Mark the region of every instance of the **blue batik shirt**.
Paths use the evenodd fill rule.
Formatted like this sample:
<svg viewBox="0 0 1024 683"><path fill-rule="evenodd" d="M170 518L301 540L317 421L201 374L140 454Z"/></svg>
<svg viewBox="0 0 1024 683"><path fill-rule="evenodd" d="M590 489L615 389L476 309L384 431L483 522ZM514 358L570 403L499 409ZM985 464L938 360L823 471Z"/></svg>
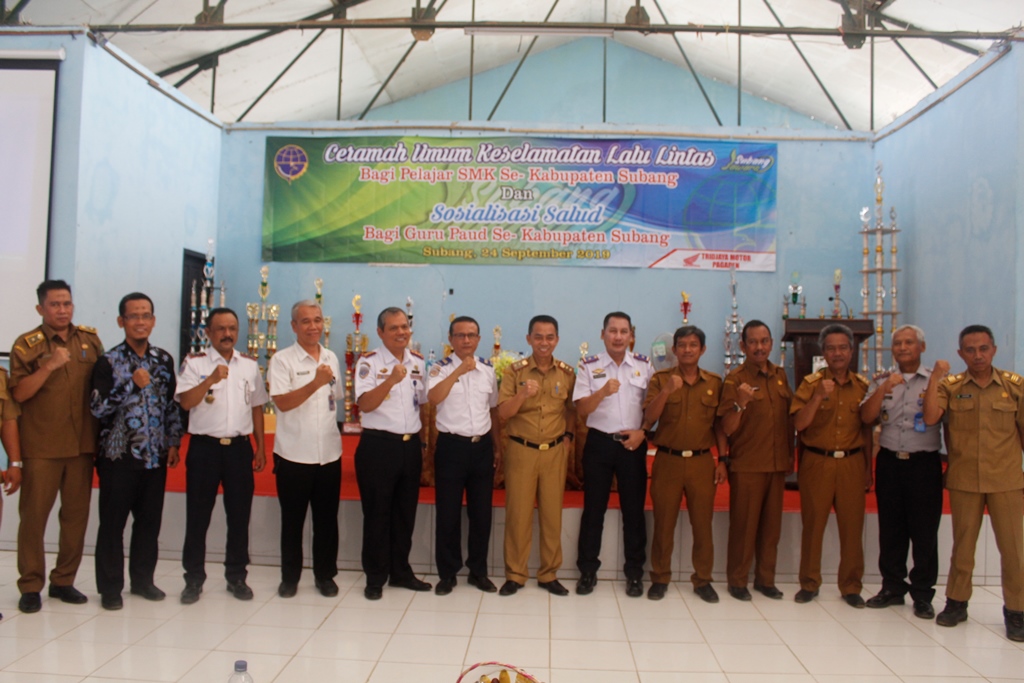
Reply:
<svg viewBox="0 0 1024 683"><path fill-rule="evenodd" d="M168 449L179 445L183 427L178 405L173 399L176 387L176 378L173 359L166 351L151 345L141 357L127 343L123 342L105 353L97 362L94 369L90 407L92 414L101 421L99 457L133 469L153 469L161 467L166 463ZM133 372L141 368L147 370L150 376L150 384L141 390L132 379Z"/></svg>

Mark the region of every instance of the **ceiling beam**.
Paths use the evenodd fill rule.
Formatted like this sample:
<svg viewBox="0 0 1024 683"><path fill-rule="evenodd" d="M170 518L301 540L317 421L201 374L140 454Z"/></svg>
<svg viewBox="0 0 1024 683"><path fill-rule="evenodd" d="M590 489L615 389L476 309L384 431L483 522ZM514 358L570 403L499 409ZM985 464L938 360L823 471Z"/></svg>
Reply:
<svg viewBox="0 0 1024 683"><path fill-rule="evenodd" d="M535 35L524 53L518 62L508 81L499 96L487 118L488 122L492 120L496 112L512 84L536 43L539 36ZM560 0L555 0L547 14L543 23L547 23L551 15L552 15Z"/></svg>
<svg viewBox="0 0 1024 683"><path fill-rule="evenodd" d="M285 67L239 116L235 123L240 123L245 117L298 61L313 45L324 33L327 29L321 29Z"/></svg>
<svg viewBox="0 0 1024 683"><path fill-rule="evenodd" d="M25 8L31 0L20 0L10 11L6 11L6 1L0 7L0 19L2 19L2 24L7 25L16 25L20 23L20 14Z"/></svg>
<svg viewBox="0 0 1024 683"><path fill-rule="evenodd" d="M213 25L183 24L122 24L89 26L90 30L101 33L261 31L316 30L325 28L376 30L401 29L443 30L488 29L529 32L539 28L546 33L564 31L574 34L590 31L598 34L610 31L649 34L689 33L694 34L732 34L764 36L803 36L840 38L844 35L875 35L882 38L954 40L991 40L1024 42L1024 36L1017 35L1014 29L1002 31L939 31L922 29L908 25L902 30L873 30L867 29L845 30L835 27L738 26L722 24L673 24L636 26L619 23L589 22L476 22L469 20L445 21L416 20L409 18L381 18L377 19L335 19L324 21L305 19L292 22L244 22ZM173 68L178 70L195 65L196 59ZM313 16L325 16L334 12L333 8ZM899 26L901 21L888 17L881 17Z"/></svg>

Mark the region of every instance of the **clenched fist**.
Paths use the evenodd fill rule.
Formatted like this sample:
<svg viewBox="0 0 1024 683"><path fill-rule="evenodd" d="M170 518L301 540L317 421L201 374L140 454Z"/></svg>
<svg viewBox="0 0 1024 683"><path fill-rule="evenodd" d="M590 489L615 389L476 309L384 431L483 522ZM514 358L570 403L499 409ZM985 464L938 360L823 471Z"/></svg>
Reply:
<svg viewBox="0 0 1024 683"><path fill-rule="evenodd" d="M221 381L227 379L229 372L227 365L217 365L209 376L212 381L211 384L216 384Z"/></svg>
<svg viewBox="0 0 1024 683"><path fill-rule="evenodd" d="M753 399L755 391L753 387L744 382L737 387L737 402L742 408L746 408L749 403Z"/></svg>
<svg viewBox="0 0 1024 683"><path fill-rule="evenodd" d="M683 378L678 374L675 373L670 376L669 382L665 386L666 393L672 393L682 388L683 384Z"/></svg>
<svg viewBox="0 0 1024 683"><path fill-rule="evenodd" d="M933 370L933 374L939 379L941 379L948 375L950 371L950 363L946 360L941 359L936 361Z"/></svg>
<svg viewBox="0 0 1024 683"><path fill-rule="evenodd" d="M526 397L531 397L536 396L539 391L539 384L534 380L526 380L521 386L519 392L524 393Z"/></svg>
<svg viewBox="0 0 1024 683"><path fill-rule="evenodd" d="M477 362L474 356L470 355L464 359L456 370L456 374L460 376L467 374L476 369Z"/></svg>
<svg viewBox="0 0 1024 683"><path fill-rule="evenodd" d="M835 384L834 380L824 379L819 382L815 390L814 394L822 398L828 398L833 392L835 388Z"/></svg>
<svg viewBox="0 0 1024 683"><path fill-rule="evenodd" d="M620 385L619 380L613 378L608 380L603 387L604 395L607 397L615 394L619 391Z"/></svg>
<svg viewBox="0 0 1024 683"><path fill-rule="evenodd" d="M150 375L146 369L142 368L138 368L133 372L132 377L134 383L141 389L143 389L150 384L151 380Z"/></svg>
<svg viewBox="0 0 1024 683"><path fill-rule="evenodd" d="M67 348L57 346L46 364L48 368L51 372L62 367L70 361L70 353Z"/></svg>
<svg viewBox="0 0 1024 683"><path fill-rule="evenodd" d="M402 364L397 364L391 372L389 376L389 380L392 385L398 384L405 378L408 373L408 369Z"/></svg>
<svg viewBox="0 0 1024 683"><path fill-rule="evenodd" d="M330 383L334 378L334 373L330 366L326 364L322 364L317 367L315 378L315 380L320 386L324 386Z"/></svg>

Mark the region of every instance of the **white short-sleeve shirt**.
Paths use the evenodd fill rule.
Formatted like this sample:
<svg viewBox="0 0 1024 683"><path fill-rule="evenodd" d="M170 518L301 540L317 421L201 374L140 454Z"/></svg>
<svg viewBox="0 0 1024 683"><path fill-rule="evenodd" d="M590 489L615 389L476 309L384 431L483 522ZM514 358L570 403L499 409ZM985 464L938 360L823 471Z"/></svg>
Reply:
<svg viewBox="0 0 1024 683"><path fill-rule="evenodd" d="M469 437L487 435L491 429L491 420L490 409L496 407L498 394L496 375L490 362L478 356L475 370L458 378L447 397L437 406L436 421L438 431ZM429 372L428 387L431 389L450 375L463 362L453 353L448 357L434 364Z"/></svg>
<svg viewBox="0 0 1024 683"><path fill-rule="evenodd" d="M397 358L383 346L371 352L362 355L357 363L355 382L355 396L357 401L366 392L380 385L400 362L408 371L403 380L394 386L376 409L369 412L361 412L361 423L364 428L381 430L399 434L414 434L421 430L420 408L426 401L425 364L421 355L405 348L402 359Z"/></svg>
<svg viewBox="0 0 1024 683"><path fill-rule="evenodd" d="M616 393L603 399L595 410L587 416L587 427L609 433L640 429L643 419L643 401L649 381L653 373L653 367L648 358L640 354L626 352L622 363L617 365L606 352L584 358L577 374L573 395L574 403L588 397L600 390L610 379L617 379L621 386Z"/></svg>
<svg viewBox="0 0 1024 683"><path fill-rule="evenodd" d="M226 361L220 353L212 349L202 353L190 355L184 362L177 382L175 400L179 401L182 394L197 386L211 374L217 365L227 365L229 374L227 378L213 385L205 398L189 411L189 433L220 438L228 438L251 434L253 430L252 408L265 404L269 400L257 361L234 350L230 362Z"/></svg>
<svg viewBox="0 0 1024 683"><path fill-rule="evenodd" d="M339 460L342 450L341 438L337 423L337 405L343 398L344 377L341 373L338 357L330 350L320 346L318 362L297 343L274 354L267 365L271 396L287 394L308 384L314 379L319 365L328 365L334 374L335 381L318 389L301 404L289 411L277 410L277 422L273 452L290 461L305 464L325 464Z"/></svg>

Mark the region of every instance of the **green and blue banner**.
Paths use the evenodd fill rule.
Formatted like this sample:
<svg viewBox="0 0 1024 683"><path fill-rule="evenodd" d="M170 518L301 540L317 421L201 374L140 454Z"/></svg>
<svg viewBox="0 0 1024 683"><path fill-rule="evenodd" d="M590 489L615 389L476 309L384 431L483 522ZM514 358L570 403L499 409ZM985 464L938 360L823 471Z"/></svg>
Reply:
<svg viewBox="0 0 1024 683"><path fill-rule="evenodd" d="M775 270L777 145L770 143L642 138L613 139L514 137L472 138L376 137L268 137L266 148L262 260L282 262L328 262L615 266L619 267Z"/></svg>

